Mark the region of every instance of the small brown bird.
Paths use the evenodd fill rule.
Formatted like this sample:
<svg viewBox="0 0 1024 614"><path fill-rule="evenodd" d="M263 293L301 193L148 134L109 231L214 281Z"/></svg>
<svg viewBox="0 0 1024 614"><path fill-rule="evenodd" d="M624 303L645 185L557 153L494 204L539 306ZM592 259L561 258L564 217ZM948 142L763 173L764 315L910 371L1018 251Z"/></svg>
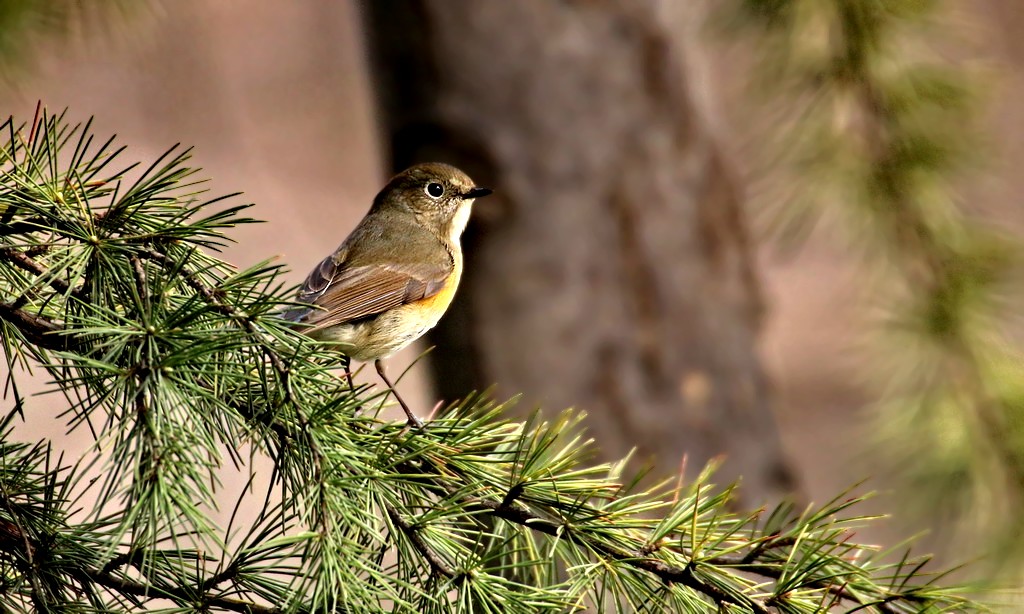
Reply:
<svg viewBox="0 0 1024 614"><path fill-rule="evenodd" d="M427 163L413 166L393 177L375 198L371 209L341 245L310 272L296 299L312 306L290 310L284 317L300 325L308 336L337 345L346 357L343 365L351 387L350 357L360 361L371 361L406 413L410 426L422 426L386 376L382 360L405 347L436 325L451 303L464 267L460 239L467 224L474 199L491 194L491 189L477 187L465 173L447 164Z"/></svg>

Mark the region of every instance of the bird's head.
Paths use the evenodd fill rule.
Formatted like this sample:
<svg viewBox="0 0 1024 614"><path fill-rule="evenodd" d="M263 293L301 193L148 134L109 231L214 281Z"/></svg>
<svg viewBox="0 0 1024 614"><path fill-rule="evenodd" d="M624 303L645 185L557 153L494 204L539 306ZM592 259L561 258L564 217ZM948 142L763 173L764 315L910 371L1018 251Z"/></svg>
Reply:
<svg viewBox="0 0 1024 614"><path fill-rule="evenodd" d="M419 223L438 236L457 243L467 224L474 199L491 194L491 189L478 187L466 173L452 166L441 163L425 163L415 165L394 176L376 197L374 204L375 209L407 212L413 214Z"/></svg>

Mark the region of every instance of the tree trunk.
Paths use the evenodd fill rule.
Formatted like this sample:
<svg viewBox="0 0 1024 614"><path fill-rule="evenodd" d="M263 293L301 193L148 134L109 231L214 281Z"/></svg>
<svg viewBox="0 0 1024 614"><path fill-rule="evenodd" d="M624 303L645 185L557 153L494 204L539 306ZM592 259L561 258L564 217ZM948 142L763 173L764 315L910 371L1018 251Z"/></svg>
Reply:
<svg viewBox="0 0 1024 614"><path fill-rule="evenodd" d="M467 269L454 307L432 337L438 389L449 400L497 383L499 395L524 393L526 407L540 404L550 410L572 405L589 412L587 426L607 458L618 458L634 446L664 474L675 472L685 454L692 473L711 457L727 456L721 480L743 475L746 501L770 500L791 487L773 418L768 387L755 350L761 307L752 250L745 230L740 190L714 138L705 82L700 79L695 32L704 11L698 3L630 0L564 1L375 0L364 5L384 124L396 169L427 159L448 160L466 169L479 183L495 188L498 195L478 202L466 241Z"/></svg>

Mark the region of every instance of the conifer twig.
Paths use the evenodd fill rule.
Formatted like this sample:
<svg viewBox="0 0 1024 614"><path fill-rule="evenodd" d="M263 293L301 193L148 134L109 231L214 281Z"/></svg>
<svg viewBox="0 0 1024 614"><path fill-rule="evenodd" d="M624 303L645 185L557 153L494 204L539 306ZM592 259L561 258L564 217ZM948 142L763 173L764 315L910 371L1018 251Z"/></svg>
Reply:
<svg viewBox="0 0 1024 614"><path fill-rule="evenodd" d="M437 553L432 550L419 533L419 528L405 520L399 512L393 506L386 506L385 509L393 523L398 527L420 553L428 562L434 573L450 578L456 577L457 573L446 564Z"/></svg>

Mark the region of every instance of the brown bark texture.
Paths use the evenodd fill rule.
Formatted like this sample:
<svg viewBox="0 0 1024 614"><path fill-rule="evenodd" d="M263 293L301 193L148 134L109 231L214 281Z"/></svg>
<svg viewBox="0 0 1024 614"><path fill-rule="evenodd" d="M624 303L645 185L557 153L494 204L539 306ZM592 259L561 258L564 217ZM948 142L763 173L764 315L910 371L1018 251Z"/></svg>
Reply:
<svg viewBox="0 0 1024 614"><path fill-rule="evenodd" d="M695 32L704 11L701 3L630 0L566 1L375 0L362 5L384 128L396 170L416 161L440 159L460 165L498 195L478 202L465 242L468 266L454 306L433 335L433 364L441 397L451 400L495 384L498 396L523 393L521 408L539 405L550 411L571 406L588 411L587 428L608 460L639 447L639 458L655 462L659 474L675 473L685 455L691 475L712 457L726 456L719 482L742 475L746 501L772 499L792 487L771 409L771 394L755 349L762 310L752 248L746 234L739 187L718 145Z"/></svg>

